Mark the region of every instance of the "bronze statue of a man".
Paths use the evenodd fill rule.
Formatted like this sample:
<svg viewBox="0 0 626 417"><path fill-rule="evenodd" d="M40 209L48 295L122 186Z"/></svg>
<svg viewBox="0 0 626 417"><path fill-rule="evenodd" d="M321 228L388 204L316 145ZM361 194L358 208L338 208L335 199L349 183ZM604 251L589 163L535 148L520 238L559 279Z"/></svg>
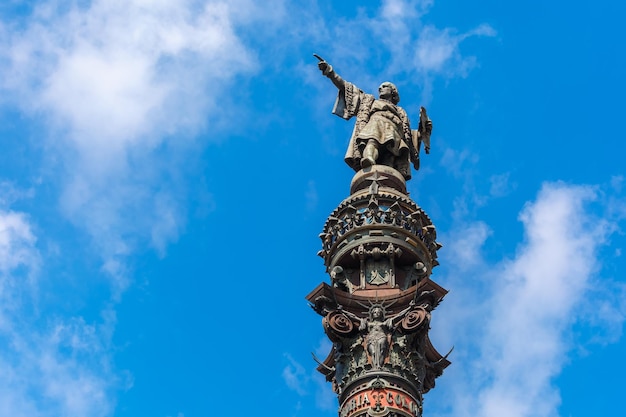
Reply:
<svg viewBox="0 0 626 417"><path fill-rule="evenodd" d="M377 164L387 165L399 171L407 181L411 177L410 162L413 162L415 169L419 169L419 154L421 142L424 142L426 153L429 153L432 124L423 107L420 110L420 126L418 130L411 130L409 119L404 109L397 105L400 99L396 86L389 82L382 83L379 88L379 96L377 100L373 95L365 93L355 85L342 79L325 60L315 54L320 61L317 65L324 75L328 77L339 90L337 98L333 109L333 113L347 120L356 115L355 127L344 159L348 165L356 171Z"/></svg>

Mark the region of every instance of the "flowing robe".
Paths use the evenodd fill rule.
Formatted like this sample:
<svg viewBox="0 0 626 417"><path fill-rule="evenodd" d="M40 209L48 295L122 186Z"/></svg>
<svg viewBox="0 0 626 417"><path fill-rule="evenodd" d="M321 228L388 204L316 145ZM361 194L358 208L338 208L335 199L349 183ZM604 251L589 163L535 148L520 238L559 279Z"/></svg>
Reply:
<svg viewBox="0 0 626 417"><path fill-rule="evenodd" d="M394 328L392 319L388 319L383 321L374 320L370 321L364 321L361 323L360 330L367 330L367 334L365 340L366 349L371 359L373 369L381 369L387 356L389 348L390 335Z"/></svg>
<svg viewBox="0 0 626 417"><path fill-rule="evenodd" d="M386 100L377 99L372 95L363 92L355 85L349 82L345 82L345 89L339 92L332 113L347 120L356 116L356 123L344 159L347 164L356 171L360 171L363 151L368 141L372 138L378 142L379 156L377 163L390 166L400 172L407 180L411 178L410 162L419 156L410 153L409 143L415 151L419 149L416 136L411 132L409 119L404 109Z"/></svg>

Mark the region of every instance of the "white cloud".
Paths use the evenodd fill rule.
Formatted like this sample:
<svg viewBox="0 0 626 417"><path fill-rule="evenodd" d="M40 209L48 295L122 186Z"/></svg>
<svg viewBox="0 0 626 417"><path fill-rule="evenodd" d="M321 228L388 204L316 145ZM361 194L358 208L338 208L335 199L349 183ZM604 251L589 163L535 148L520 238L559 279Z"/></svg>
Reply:
<svg viewBox="0 0 626 417"><path fill-rule="evenodd" d="M30 310L32 305L31 300L37 296L37 274L40 264L40 256L35 246L37 241L27 216L23 213L11 211L0 210L0 341L5 332L11 332L14 326L13 317L19 317L21 311L25 306Z"/></svg>
<svg viewBox="0 0 626 417"><path fill-rule="evenodd" d="M115 405L111 391L116 388L117 382L110 369L110 359L105 350L104 342L95 327L79 319L56 323L43 330L39 330L30 322L14 318L15 327L1 335L10 342L2 351L0 362L0 372L10 377L0 379L0 410L2 415L27 416L56 416L60 415L89 417L109 415Z"/></svg>
<svg viewBox="0 0 626 417"><path fill-rule="evenodd" d="M184 127L196 128L202 124L214 94L205 94L212 83L223 82L254 68L254 58L237 37L234 26L239 6L214 0L205 2L189 1L169 2L157 0L95 0L89 3L66 6L62 2L50 1L42 2L28 19L25 31L5 24L9 78L4 81L4 89L18 92L20 102L25 108L39 110L49 115L53 121L69 130L69 136L83 153L94 152L101 161L109 153L115 155L134 142L141 142L148 146L155 146L165 133L172 133Z"/></svg>
<svg viewBox="0 0 626 417"><path fill-rule="evenodd" d="M306 212L310 212L314 211L317 206L319 199L318 193L315 181L309 179L307 186L305 194L305 200Z"/></svg>
<svg viewBox="0 0 626 417"><path fill-rule="evenodd" d="M0 180L0 207L7 207L19 200L31 198L34 196L34 189L24 190L15 187L13 183L9 181L4 181Z"/></svg>
<svg viewBox="0 0 626 417"><path fill-rule="evenodd" d="M457 151L451 148L446 148L440 160L440 165L445 168L445 170L451 173L456 178L462 178L467 176L468 169L468 165L471 167L476 165L479 160L479 156L468 149L464 149L460 151Z"/></svg>
<svg viewBox="0 0 626 417"><path fill-rule="evenodd" d="M113 324L108 320L100 326L88 325L80 316L63 320L50 315L42 316L39 303L40 275L42 269L41 256L36 246L37 238L27 216L23 213L11 211L0 211L0 376L0 415L10 415L18 417L59 416L103 416L109 414L114 404L110 391L117 382L110 369L110 360L107 347L111 332L105 329Z"/></svg>
<svg viewBox="0 0 626 417"><path fill-rule="evenodd" d="M405 74L418 75L423 83L429 83L431 76L436 75L448 77L463 76L475 65L475 57L463 55L460 50L460 44L466 39L473 36L495 36L495 30L486 24L482 24L475 28L466 32L460 32L454 28L441 28L423 23L423 16L428 13L434 2L430 0L385 0L382 4L377 14L370 18L365 18L356 22L357 26L362 26L362 31L368 31L372 33L364 36L375 36L379 43L383 43L391 54L391 59L388 63L387 71L390 75Z"/></svg>
<svg viewBox="0 0 626 417"><path fill-rule="evenodd" d="M544 184L535 202L527 204L520 215L526 236L513 259L492 266L482 259L480 249L484 236L484 225L466 226L462 234L476 235L473 244L449 245L451 260L474 257L479 268L465 271L454 262L450 282L453 291L446 304L437 314L437 322L451 331L443 336L446 342L457 341L456 364L448 371L454 400L451 413L455 415L534 417L558 415L560 400L558 388L552 382L561 371L573 349L572 328L574 323L590 320L584 313L593 310L601 312L594 317L594 323L620 335L624 319L624 301L597 299L600 294L593 291L593 285L603 265L598 253L615 228L614 220L604 217L608 208L597 188L554 183ZM433 329L441 333L447 330L434 324Z"/></svg>
<svg viewBox="0 0 626 417"><path fill-rule="evenodd" d="M282 375L284 381L288 388L295 392L299 397L303 397L313 393L315 406L318 410L327 411L336 410L338 405L336 395L332 390L331 384L326 380L324 376L317 371L315 367L309 366L306 368L289 354L284 354L285 357L289 363L283 370ZM315 351L315 354L321 361L327 356L332 347L332 343L326 338L321 338L318 346Z"/></svg>
<svg viewBox="0 0 626 417"><path fill-rule="evenodd" d="M504 406L509 407L508 416L545 416L555 414L559 401L558 390L551 385L551 379L560 373L568 350L566 333L573 322L573 306L579 303L593 271L597 265L595 250L603 241L606 229L602 223L590 223L584 209L584 203L595 198L593 191L585 187L568 187L557 185L546 185L540 193L536 202L526 207L521 216L527 235L527 241L513 261L504 265L499 283L495 285L495 306L488 323L488 333L482 347L485 354L481 359L486 362L493 384L483 389L480 395L482 405L480 415L496 416Z"/></svg>
<svg viewBox="0 0 626 417"><path fill-rule="evenodd" d="M36 264L37 254L34 248L36 241L32 228L25 214L17 212L0 210L0 273L4 275L21 266L32 266Z"/></svg>
<svg viewBox="0 0 626 417"><path fill-rule="evenodd" d="M429 101L432 93L432 82L434 77L454 78L459 76L465 77L476 64L476 57L461 52L461 45L467 39L473 37L491 37L496 35L496 31L487 24L479 24L475 28L465 31L450 27L440 27L425 23L425 16L433 6L433 0L383 0L379 8L369 15L366 8L358 8L356 15L352 18L331 19L324 20L312 12L306 12L306 21L295 19L290 24L294 27L303 27L310 28L306 36L324 47L325 51L317 51L350 80L357 82L362 88L379 83L383 77L388 77L399 83L418 84L422 89L422 101ZM367 67L367 71L349 69ZM297 33L302 29L294 29Z"/></svg>
<svg viewBox="0 0 626 417"><path fill-rule="evenodd" d="M463 226L455 230L453 234L449 235L447 240L450 242L447 246L451 255L450 257L456 268L462 271L468 271L482 263L481 255L480 251L491 232L486 224L481 222L474 222Z"/></svg>
<svg viewBox="0 0 626 417"><path fill-rule="evenodd" d="M191 137L216 120L229 117L223 100L238 76L250 74L256 70L256 57L238 36L238 27L263 18L260 7L247 0L230 1L97 0L71 3L48 0L37 4L30 15L0 24L0 67L5 75L0 82L5 104L19 106L26 114L46 121L50 129L45 163L64 167L56 176L62 190L60 205L65 216L91 236L103 259L103 270L111 272L117 292L123 291L126 280L122 275L124 258L133 252L138 245L150 245L163 255L168 243L176 239L185 225L186 188L180 178Z"/></svg>
<svg viewBox="0 0 626 417"><path fill-rule="evenodd" d="M414 63L415 67L424 72L431 73L439 73L449 76L466 76L468 71L475 66L476 58L472 56L465 57L461 54L460 47L461 42L470 37L475 36L495 36L496 32L490 25L482 24L476 28L464 33L459 33L454 29L449 28L439 29L431 25L427 25L423 27L417 40L414 56Z"/></svg>
<svg viewBox="0 0 626 417"><path fill-rule="evenodd" d="M387 68L387 72L392 76L403 73L418 78L423 88L423 101L429 102L432 92L432 80L434 76L441 76L451 78L459 76L465 77L476 64L476 57L464 55L460 49L461 43L468 38L478 36L495 36L496 32L493 28L486 24L482 24L466 32L460 32L455 28L448 27L442 28L429 24L425 24L422 20L422 16L426 14L433 5L433 0L385 0L378 15L371 19L368 26L377 34L380 41L384 42L391 54L392 58Z"/></svg>
<svg viewBox="0 0 626 417"><path fill-rule="evenodd" d="M492 175L489 179L490 185L490 189L489 194L493 197L502 197L510 193L514 189L516 188L516 184L510 182L510 174L511 173L507 172L502 174L496 174Z"/></svg>
<svg viewBox="0 0 626 417"><path fill-rule="evenodd" d="M323 375L317 372L311 377L316 386L315 395L315 404L317 409L325 411L336 411L338 407L338 402L336 393L332 389L331 384L327 381Z"/></svg>
<svg viewBox="0 0 626 417"><path fill-rule="evenodd" d="M338 406L336 393L332 389L332 385L326 380L324 376L315 369L313 368L311 378L315 386L315 405L320 410L329 411L336 410ZM319 359L323 361L332 349L332 342L327 337L323 337L315 350L315 354Z"/></svg>
<svg viewBox="0 0 626 417"><path fill-rule="evenodd" d="M41 262L40 255L36 247L37 240L28 216L24 213L0 209L0 331L11 328L11 316L18 314L26 305L30 310L33 299L38 296L38 287L37 276Z"/></svg>
<svg viewBox="0 0 626 417"><path fill-rule="evenodd" d="M302 396L307 394L307 390L306 388L310 379L304 367L289 354L284 354L285 357L289 363L283 370L282 375L286 385L292 390L296 392L298 395Z"/></svg>
<svg viewBox="0 0 626 417"><path fill-rule="evenodd" d="M250 1L99 0L71 2L47 0L36 3L31 14L0 16L0 105L16 107L45 129L37 146L45 149L44 169L60 189L59 206L66 218L88 234L102 259L102 270L110 276L114 303L131 281L127 259L139 247L150 245L163 255L168 243L176 239L185 223L187 191L182 178L192 136L229 111L221 100L238 77L256 71L256 58L238 37L237 27L265 15ZM60 319L52 308L42 311L37 299L40 256L33 227L26 214L0 210L0 404L0 415L29 416L104 416L113 413L116 393L130 382L112 367L110 343L115 326L115 309L110 305L101 312L102 320L92 324L77 316ZM20 197L13 192L2 193L0 201L5 206ZM0 182L0 191L15 191L12 187Z"/></svg>

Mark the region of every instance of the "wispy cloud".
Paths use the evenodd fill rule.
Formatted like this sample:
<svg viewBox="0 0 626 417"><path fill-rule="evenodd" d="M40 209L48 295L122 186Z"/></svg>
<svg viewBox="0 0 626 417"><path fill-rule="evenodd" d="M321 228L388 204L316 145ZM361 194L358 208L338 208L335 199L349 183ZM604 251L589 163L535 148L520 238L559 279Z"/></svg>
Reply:
<svg viewBox="0 0 626 417"><path fill-rule="evenodd" d="M580 303L592 273L597 267L596 249L605 241L607 224L584 210L584 204L595 198L593 190L586 187L569 187L557 185L545 185L533 205L528 205L520 215L528 237L525 245L519 249L516 258L502 266L501 277L494 289L493 310L488 320L488 331L481 347L483 354L481 358L491 382L480 391L480 415L495 416L505 412L513 416L539 416L555 414L559 401L558 391L550 382L561 370L569 350L567 333L575 316L574 306Z"/></svg>
<svg viewBox="0 0 626 417"><path fill-rule="evenodd" d="M472 68L476 66L476 57L462 54L460 47L465 40L471 37L491 37L496 35L496 30L487 24L480 24L466 32L453 27L440 27L425 23L424 17L435 3L431 0L384 0L376 11L370 14L361 9L353 19L345 19L326 23L321 30L319 24L315 25L312 36L321 43L329 45L333 60L342 62L346 67L368 65L368 76L385 77L392 77L399 80L407 79L411 83L417 82L422 88L424 101L430 100L433 77L465 77Z"/></svg>
<svg viewBox="0 0 626 417"><path fill-rule="evenodd" d="M183 127L197 128L203 124L205 115L217 97L206 90L211 82L225 81L254 68L254 57L239 40L234 28L239 12L235 5L216 1L201 2L191 1L172 2L137 0L96 0L90 3L66 5L55 1L41 2L19 27L5 23L4 30L8 76L2 86L9 91L20 92L18 100L23 107L44 112L54 123L67 128L69 137L83 154L94 156L100 164L119 162L107 159L133 144L156 146L166 133L178 132Z"/></svg>
<svg viewBox="0 0 626 417"><path fill-rule="evenodd" d="M148 246L163 254L185 226L187 190L184 178L189 156L196 145L193 138L209 124L219 131L218 119L228 112L223 96L239 77L256 71L256 55L239 39L238 26L258 19L253 2L130 0L100 0L73 2L45 0L16 14L0 15L0 105L15 108L35 124L46 127L35 147L45 149L42 168L59 192L58 203L46 202L91 239L92 247L83 249L88 253L96 252L101 260L101 271L110 278L112 299L99 300L100 319L92 323L74 312L59 317L55 308L43 308L37 300L47 261L37 247L36 227L27 214L3 209L20 197L9 183L0 183L0 338L0 414L20 416L106 416L114 411L116 394L129 385L129 379L113 367L111 339L116 325L115 305L131 280L128 258Z"/></svg>
<svg viewBox="0 0 626 417"><path fill-rule="evenodd" d="M103 341L99 330L79 319L53 322L41 330L36 330L33 323L25 320L15 320L15 326L2 333L2 338L9 342L1 352L0 367L3 377L0 383L0 409L3 415L28 416L55 416L59 415L80 416L102 416L109 415L115 404L113 391L119 389L118 380L111 372L111 358L106 352L106 341Z"/></svg>
<svg viewBox="0 0 626 417"><path fill-rule="evenodd" d="M486 24L482 24L477 27L467 32L460 33L456 30L451 28L439 29L431 25L424 26L420 31L415 50L413 63L418 70L427 73L439 73L449 76L466 76L468 71L476 65L476 58L472 56L463 56L460 51L460 45L465 39L475 36L495 36L496 32L492 27Z"/></svg>
<svg viewBox="0 0 626 417"><path fill-rule="evenodd" d="M255 72L256 60L253 52L244 45L237 33L237 25L252 20L247 2L197 1L165 2L157 0L97 0L86 3L65 3L52 0L38 3L31 14L12 22L5 21L0 27L3 53L0 60L5 77L0 82L5 104L18 106L27 114L45 120L51 132L46 139L49 154L46 163L61 163L62 170L57 177L62 190L61 207L67 218L92 236L95 245L101 252L107 271L122 271L109 266L121 262L139 244L147 243L163 253L168 242L176 239L185 223L185 188L180 181L183 156L193 135L205 128L207 123L219 118L223 103L220 92L240 75ZM113 281L121 292L126 285L123 277L115 276Z"/></svg>
<svg viewBox="0 0 626 417"><path fill-rule="evenodd" d="M324 411L331 411L336 410L337 406L336 394L332 391L331 384L327 382L322 374L318 373L314 366L309 366L306 367L297 361L289 354L285 354L288 363L283 370L282 376L284 381L288 388L295 392L300 397L304 397L312 394L314 398L314 404L317 409ZM331 343L327 338L322 338L314 354L321 358L326 357L332 347Z"/></svg>
<svg viewBox="0 0 626 417"><path fill-rule="evenodd" d="M601 309L599 314L593 314L596 325L620 332L624 317L624 300L597 299L598 293L593 289L604 262L599 252L621 219L607 216L607 202L597 187L569 185L561 183L548 183L543 186L536 200L527 204L520 215L526 235L514 258L492 265L483 259L479 248L485 237L484 224L479 223L472 227L465 227L463 234L476 235L471 245L451 245L452 258L467 259L469 246L474 247L471 257L478 260L467 269L464 262L455 263L449 279L457 294L449 310L442 308L438 319L449 329L457 329L443 337L448 341L457 340L457 370L450 370L455 401L450 401L453 416L476 415L486 417L501 415L517 417L558 415L560 400L558 389L552 381L562 370L574 348L571 331L574 323L589 322L584 312Z"/></svg>
<svg viewBox="0 0 626 417"><path fill-rule="evenodd" d="M510 177L510 173L507 172L502 174L496 174L492 175L489 179L490 185L490 190L489 192L492 197L502 197L510 193L517 186L515 183L511 183Z"/></svg>
<svg viewBox="0 0 626 417"><path fill-rule="evenodd" d="M302 396L308 394L306 389L310 378L304 367L289 354L283 355L287 359L288 363L283 369L282 375L285 383L291 390L295 391L298 395Z"/></svg>
<svg viewBox="0 0 626 417"><path fill-rule="evenodd" d="M0 210L0 375L0 414L21 417L56 416L60 415L92 417L108 415L115 403L110 391L119 387L117 378L112 372L108 347L111 332L99 327L112 326L111 319L97 326L88 324L80 317L59 318L52 315L44 315L40 310L39 298L42 264L42 257L37 247L37 238L27 214L8 210Z"/></svg>
<svg viewBox="0 0 626 417"><path fill-rule="evenodd" d="M467 71L475 65L475 56L463 56L460 50L460 44L467 38L477 36L495 36L496 32L492 27L486 24L481 24L473 29L463 32L451 27L440 28L423 22L423 17L435 3L431 0L387 0L383 2L377 15L368 20L366 25L374 31L380 41L385 44L392 54L392 58L388 69L393 74L405 72L412 73L418 73L424 77L435 75L451 77L467 75Z"/></svg>
<svg viewBox="0 0 626 417"><path fill-rule="evenodd" d="M37 272L40 266L40 256L35 246L37 241L31 225L26 214L9 210L0 209L0 328L4 329L10 327L11 316L19 311L23 304L35 294L37 289Z"/></svg>
<svg viewBox="0 0 626 417"><path fill-rule="evenodd" d="M312 212L317 207L319 199L318 193L315 181L311 180L307 183L307 188L305 194L305 203L307 212Z"/></svg>

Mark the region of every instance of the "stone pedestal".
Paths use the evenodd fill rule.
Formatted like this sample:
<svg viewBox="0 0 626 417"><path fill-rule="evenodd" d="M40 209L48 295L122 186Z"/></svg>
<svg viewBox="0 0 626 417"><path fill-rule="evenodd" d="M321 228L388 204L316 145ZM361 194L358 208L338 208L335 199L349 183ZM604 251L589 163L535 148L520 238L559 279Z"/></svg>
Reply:
<svg viewBox="0 0 626 417"><path fill-rule="evenodd" d="M431 313L448 292L430 279L432 269L437 266L437 251L441 246L436 240L436 230L427 214L408 196L404 177L392 167L376 165L356 173L351 183L350 194L329 216L321 234L322 250L317 254L323 258L330 277L330 284L322 283L306 297L314 310L323 317L322 324L333 346L326 359L319 362L318 370L332 383L340 404L339 417L378 416L422 416L422 395L435 386L435 380L451 362L434 349L428 337Z"/></svg>

